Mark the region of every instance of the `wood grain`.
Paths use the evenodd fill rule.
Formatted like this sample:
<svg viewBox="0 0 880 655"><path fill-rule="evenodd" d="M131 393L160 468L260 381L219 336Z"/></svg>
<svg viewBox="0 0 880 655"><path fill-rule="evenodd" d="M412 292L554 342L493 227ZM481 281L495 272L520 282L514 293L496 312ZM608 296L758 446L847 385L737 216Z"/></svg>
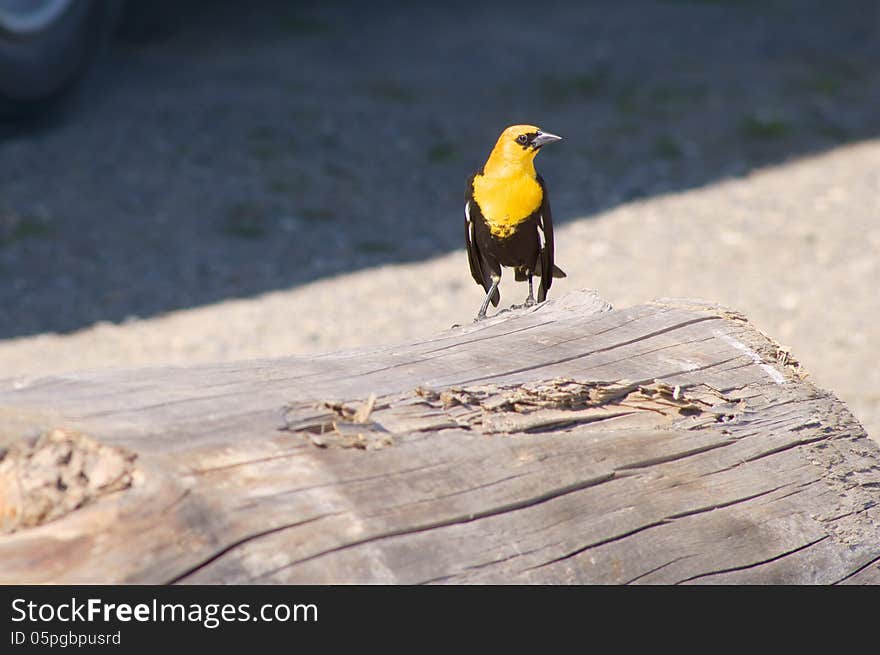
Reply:
<svg viewBox="0 0 880 655"><path fill-rule="evenodd" d="M55 429L74 430L105 446L136 455L128 488L96 495L56 518L0 536L0 582L200 583L878 583L880 573L880 452L839 399L811 385L796 361L734 311L696 301L667 299L616 311L592 292L579 292L409 344L361 351L193 367L98 371L0 383L0 444L9 448Z"/></svg>

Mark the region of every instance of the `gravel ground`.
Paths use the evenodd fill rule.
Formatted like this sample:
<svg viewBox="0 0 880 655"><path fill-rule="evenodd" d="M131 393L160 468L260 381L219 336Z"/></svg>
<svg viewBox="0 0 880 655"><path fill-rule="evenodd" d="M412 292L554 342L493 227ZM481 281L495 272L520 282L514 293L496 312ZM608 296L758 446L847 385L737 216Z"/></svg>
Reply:
<svg viewBox="0 0 880 655"><path fill-rule="evenodd" d="M0 377L40 375L81 368L199 362L333 350L418 337L471 319L482 297L468 273L462 246L462 192L465 178L481 164L501 128L515 122L534 122L566 139L542 152L537 164L550 185L558 230L558 263L570 274L551 293L589 286L620 307L662 296L702 297L735 307L792 350L819 384L839 394L876 438L880 433L880 296L875 288L880 277L880 142L880 70L880 16L875 2L852 0L842 7L821 1L666 2L543 2L539 17L528 3L464 3L431 7L402 3L262 3L244 14L235 2L186 2L152 39L119 42L77 102L49 125L5 127L0 135L0 295L0 330ZM502 284L502 304L523 301L525 288Z"/></svg>

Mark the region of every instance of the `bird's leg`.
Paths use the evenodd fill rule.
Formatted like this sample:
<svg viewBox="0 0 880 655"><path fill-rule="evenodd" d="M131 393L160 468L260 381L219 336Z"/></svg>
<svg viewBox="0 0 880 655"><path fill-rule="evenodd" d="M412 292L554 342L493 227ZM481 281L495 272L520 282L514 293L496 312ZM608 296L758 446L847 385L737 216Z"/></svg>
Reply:
<svg viewBox="0 0 880 655"><path fill-rule="evenodd" d="M525 299L524 307L530 307L535 305L535 301L533 293L533 284L532 275L529 275L528 278L529 291L526 301Z"/></svg>
<svg viewBox="0 0 880 655"><path fill-rule="evenodd" d="M493 276L492 284L489 290L476 318L477 321L484 319L491 299L497 288L499 284L500 278Z"/></svg>

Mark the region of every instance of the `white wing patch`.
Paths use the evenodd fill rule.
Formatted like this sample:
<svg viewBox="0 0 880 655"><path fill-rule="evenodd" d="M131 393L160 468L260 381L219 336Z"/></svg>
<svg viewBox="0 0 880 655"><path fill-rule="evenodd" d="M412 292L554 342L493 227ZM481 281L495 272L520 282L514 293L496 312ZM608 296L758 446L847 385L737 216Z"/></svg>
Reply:
<svg viewBox="0 0 880 655"><path fill-rule="evenodd" d="M545 246L546 241L544 232L543 217L539 215L538 224L538 231L539 245L542 250Z"/></svg>

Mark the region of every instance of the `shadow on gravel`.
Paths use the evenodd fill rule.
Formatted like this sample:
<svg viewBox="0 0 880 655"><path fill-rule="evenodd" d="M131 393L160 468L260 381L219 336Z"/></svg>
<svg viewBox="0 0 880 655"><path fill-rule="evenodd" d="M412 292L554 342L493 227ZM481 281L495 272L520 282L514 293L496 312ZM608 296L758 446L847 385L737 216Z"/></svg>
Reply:
<svg viewBox="0 0 880 655"><path fill-rule="evenodd" d="M190 0L133 15L93 76L60 115L38 124L0 127L0 338L85 327L99 320L119 321L274 290L378 264L424 259L462 247L462 197L465 178L482 164L499 131L508 124L531 121L566 138L541 154L537 164L550 185L557 223L593 214L633 199L689 188L880 134L880 15L874 0L831 3L821 0L682 0L515 3L253 2Z"/></svg>

